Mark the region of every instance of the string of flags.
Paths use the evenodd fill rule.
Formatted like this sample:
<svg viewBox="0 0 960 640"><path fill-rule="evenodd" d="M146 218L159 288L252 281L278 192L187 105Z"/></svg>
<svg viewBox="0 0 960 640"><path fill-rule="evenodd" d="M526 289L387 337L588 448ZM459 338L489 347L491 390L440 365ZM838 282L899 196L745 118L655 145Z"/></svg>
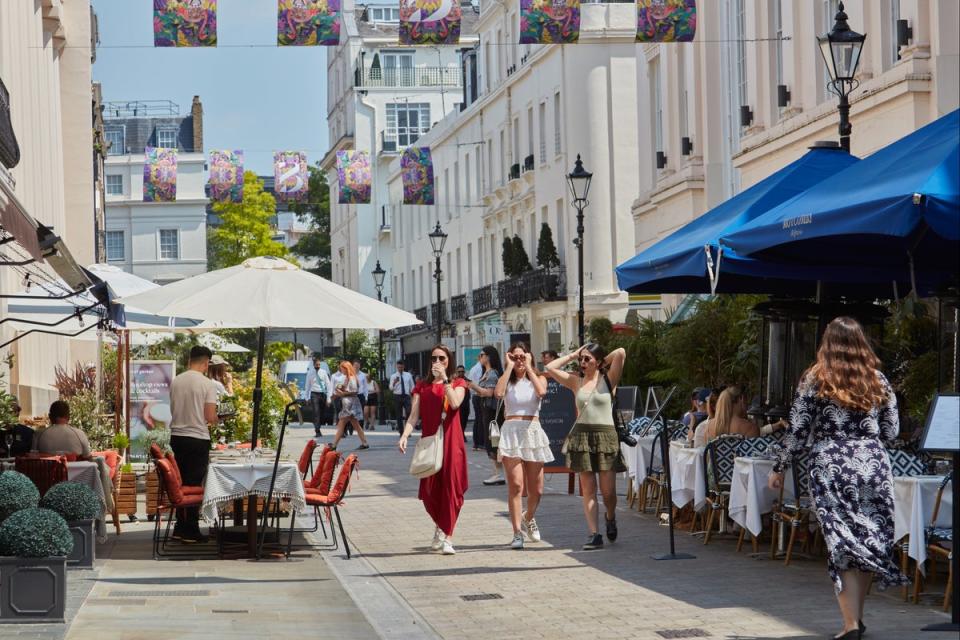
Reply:
<svg viewBox="0 0 960 640"><path fill-rule="evenodd" d="M217 20L218 0L153 0L154 47L217 47ZM337 46L340 40L341 22L341 0L277 0L277 46ZM399 24L398 43L402 45L457 45L460 39L462 14L461 0L399 0ZM519 44L573 44L579 42L581 17L581 0L520 0ZM637 42L691 42L696 32L696 0L637 0Z"/></svg>
<svg viewBox="0 0 960 640"><path fill-rule="evenodd" d="M243 201L244 172L244 155L242 150L210 150L209 155L209 176L205 188L206 196L214 202L239 203ZM343 204L367 204L371 203L372 181L371 161L369 152L349 150L336 152L336 166L338 178L338 203ZM143 177L143 202L176 202L177 170L177 148L146 147ZM435 205L435 190L433 164L430 147L408 147L400 158L403 187L403 203L413 205ZM308 196L309 184L309 172L306 153L297 151L276 151L274 155L274 190L276 199L281 202L305 202Z"/></svg>

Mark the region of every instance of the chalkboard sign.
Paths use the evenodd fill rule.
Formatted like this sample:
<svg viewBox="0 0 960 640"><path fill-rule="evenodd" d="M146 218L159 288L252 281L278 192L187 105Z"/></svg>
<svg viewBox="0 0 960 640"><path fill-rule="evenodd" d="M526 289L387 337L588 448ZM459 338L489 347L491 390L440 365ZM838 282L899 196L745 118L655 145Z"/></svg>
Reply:
<svg viewBox="0 0 960 640"><path fill-rule="evenodd" d="M921 449L928 451L948 451L955 452L960 451L960 395L954 394L939 394L934 399L928 415L921 441Z"/></svg>
<svg viewBox="0 0 960 640"><path fill-rule="evenodd" d="M576 416L576 408L574 394L569 390L550 378L547 382L547 394L542 398L540 413L540 422L550 442L550 446L554 457L554 462L547 466L562 466L566 464L565 457L561 452L564 440L575 422Z"/></svg>

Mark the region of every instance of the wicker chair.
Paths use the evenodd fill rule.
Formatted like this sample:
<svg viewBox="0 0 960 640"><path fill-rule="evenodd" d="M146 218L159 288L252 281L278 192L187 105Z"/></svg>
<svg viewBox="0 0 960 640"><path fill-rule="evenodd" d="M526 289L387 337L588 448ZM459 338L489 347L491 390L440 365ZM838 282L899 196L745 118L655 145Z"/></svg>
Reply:
<svg viewBox="0 0 960 640"><path fill-rule="evenodd" d="M91 455L103 458L108 468L111 482L111 492L113 508L111 514L117 535L121 533L120 524L120 519L118 509L120 487L122 474L120 472L121 457L119 452L112 450L94 451Z"/></svg>
<svg viewBox="0 0 960 640"><path fill-rule="evenodd" d="M778 507L773 511L771 545L771 559L775 558L779 527L789 525L791 530L784 561L785 566L789 566L792 558L792 553L798 530L812 521L816 523L815 514L815 509L809 488L809 476L808 467L810 463L807 453L794 457L792 466L793 470L792 478L794 490L793 498L784 501L784 486L781 485L778 501Z"/></svg>
<svg viewBox="0 0 960 640"><path fill-rule="evenodd" d="M924 534L931 567L931 575L935 570L936 560L945 560L948 566L948 573L943 603L943 610L948 611L953 588L952 537L952 528L938 527L936 525L945 489L951 484L952 476L955 471L951 471L946 476L939 487L931 519L931 524L925 528ZM923 577L918 563L914 575L914 590L913 597L914 603L918 603Z"/></svg>
<svg viewBox="0 0 960 640"><path fill-rule="evenodd" d="M37 488L42 499L47 491L57 483L68 481L67 460L65 456L24 456L15 458L15 470L27 476Z"/></svg>
<svg viewBox="0 0 960 640"><path fill-rule="evenodd" d="M705 477L707 481L707 492L706 501L709 508L705 530L704 545L708 544L711 538L713 524L718 512L721 519L726 518L735 459L738 449L744 437L738 434L726 434L718 437L707 444L704 455Z"/></svg>
<svg viewBox="0 0 960 640"><path fill-rule="evenodd" d="M778 433L782 435L782 431L764 436L752 438L744 438L738 447L737 453L737 457L757 458L762 457L767 453L771 446L779 444L782 436L778 437ZM747 530L743 527L741 527L737 545L737 552L741 552L743 545ZM751 535L753 552L756 553L759 551L759 541L757 536Z"/></svg>

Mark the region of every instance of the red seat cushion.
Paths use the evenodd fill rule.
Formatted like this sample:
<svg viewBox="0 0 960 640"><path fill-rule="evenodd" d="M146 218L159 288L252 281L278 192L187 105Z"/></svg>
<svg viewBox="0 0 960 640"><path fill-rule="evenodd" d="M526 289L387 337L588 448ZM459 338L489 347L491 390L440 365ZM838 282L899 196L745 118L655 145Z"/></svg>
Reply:
<svg viewBox="0 0 960 640"><path fill-rule="evenodd" d="M202 506L202 495L184 495L181 501L177 502L174 506L178 508L185 507L198 506Z"/></svg>
<svg viewBox="0 0 960 640"><path fill-rule="evenodd" d="M337 500L330 500L327 496L313 493L307 493L305 496L307 506L314 506L323 507L335 505Z"/></svg>
<svg viewBox="0 0 960 640"><path fill-rule="evenodd" d="M298 469L301 475L302 476L306 474L309 464L316 446L316 441L313 439L309 439L306 444L302 452L298 462Z"/></svg>
<svg viewBox="0 0 960 640"><path fill-rule="evenodd" d="M109 450L94 452L91 455L102 457L108 466L110 478L115 479L118 471L120 460L120 455L117 451Z"/></svg>
<svg viewBox="0 0 960 640"><path fill-rule="evenodd" d="M164 457L163 452L159 445L155 443L151 443L149 450L152 459L156 460L160 459Z"/></svg>
<svg viewBox="0 0 960 640"><path fill-rule="evenodd" d="M181 489L184 495L203 495L204 491L204 487L200 486L194 486L182 485Z"/></svg>
<svg viewBox="0 0 960 640"><path fill-rule="evenodd" d="M170 464L175 478L178 484L182 485L183 483L181 474L177 463L174 454L169 451L163 456Z"/></svg>
<svg viewBox="0 0 960 640"><path fill-rule="evenodd" d="M185 497L180 484L176 479L170 461L163 459L159 459L154 462L161 475L162 482L168 498L174 505L180 506ZM197 497L202 500L202 495Z"/></svg>

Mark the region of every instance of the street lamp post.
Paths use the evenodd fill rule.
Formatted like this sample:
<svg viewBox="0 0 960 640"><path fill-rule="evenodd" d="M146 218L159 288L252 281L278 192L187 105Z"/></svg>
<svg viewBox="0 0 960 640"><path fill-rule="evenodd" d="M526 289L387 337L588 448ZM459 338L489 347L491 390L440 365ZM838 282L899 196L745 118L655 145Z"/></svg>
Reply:
<svg viewBox="0 0 960 640"><path fill-rule="evenodd" d="M819 48L832 81L828 82L828 89L839 97L839 130L841 147L848 152L850 151L850 138L852 127L849 118L850 107L848 97L860 84L855 78L866 36L851 30L847 21L848 17L844 9L844 4L840 1L835 19L835 24L830 32L818 39Z"/></svg>
<svg viewBox="0 0 960 640"><path fill-rule="evenodd" d="M437 221L435 229L428 234L435 260L435 268L434 277L436 280L436 316L435 314L437 344L442 344L442 321L441 280L442 276L441 263L441 257L443 253L444 246L448 236L441 228L439 221Z"/></svg>
<svg viewBox="0 0 960 640"><path fill-rule="evenodd" d="M587 199L593 174L584 169L580 156L578 153L574 169L567 177L573 198L573 203L577 210L577 236L575 243L578 250L578 334L579 344L583 346L585 339L584 281L584 257L583 253L584 219L584 210L588 203Z"/></svg>
<svg viewBox="0 0 960 640"><path fill-rule="evenodd" d="M377 293L377 299L382 302L382 293L386 272L382 268L379 260L377 260L375 268L372 273ZM379 368L378 375L381 386L385 379L385 365L383 349L383 330L378 330L378 350ZM384 394L382 392L378 394L378 419L383 419L383 410L382 403Z"/></svg>

